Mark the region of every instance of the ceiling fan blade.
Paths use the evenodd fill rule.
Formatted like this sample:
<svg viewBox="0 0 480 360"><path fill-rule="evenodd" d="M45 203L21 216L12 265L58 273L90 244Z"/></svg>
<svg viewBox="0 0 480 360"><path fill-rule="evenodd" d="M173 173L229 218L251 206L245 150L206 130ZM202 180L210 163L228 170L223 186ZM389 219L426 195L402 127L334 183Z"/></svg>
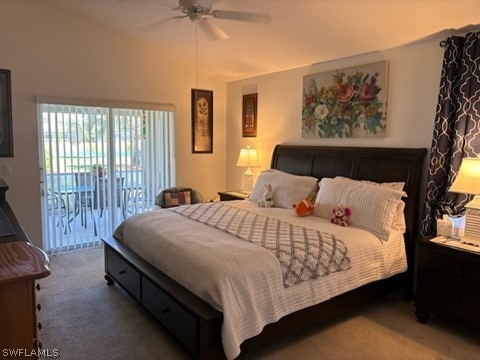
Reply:
<svg viewBox="0 0 480 360"><path fill-rule="evenodd" d="M243 21L255 22L262 23L268 23L271 21L271 17L269 13L249 12L226 11L222 10L212 10L211 15L215 18L232 20Z"/></svg>
<svg viewBox="0 0 480 360"><path fill-rule="evenodd" d="M229 38L228 34L227 34L217 25L212 21L208 19L204 19L203 21L198 22L198 23L200 27L207 35L211 40L225 40Z"/></svg>
<svg viewBox="0 0 480 360"><path fill-rule="evenodd" d="M155 29L160 27L166 23L172 20L172 18L168 18L160 20L159 20L149 24L139 27L138 30L145 32L151 31Z"/></svg>
<svg viewBox="0 0 480 360"><path fill-rule="evenodd" d="M173 20L176 20L181 19L187 17L186 15L181 15L183 16L176 16L159 20L149 24L142 26L138 28L141 31L148 32L160 27L169 22Z"/></svg>

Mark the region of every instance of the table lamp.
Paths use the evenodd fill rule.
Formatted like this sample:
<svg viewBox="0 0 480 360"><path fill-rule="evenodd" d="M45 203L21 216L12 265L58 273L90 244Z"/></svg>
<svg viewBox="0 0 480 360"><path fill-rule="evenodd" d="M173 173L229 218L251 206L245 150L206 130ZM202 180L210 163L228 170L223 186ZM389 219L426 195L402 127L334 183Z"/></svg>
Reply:
<svg viewBox="0 0 480 360"><path fill-rule="evenodd" d="M458 174L448 192L463 193L473 195L475 195L472 201L466 205L465 222L465 232L462 242L469 243L480 246L480 166L480 158L463 158Z"/></svg>
<svg viewBox="0 0 480 360"><path fill-rule="evenodd" d="M246 194L250 194L253 188L253 173L250 167L259 167L260 163L258 159L258 154L256 149L248 147L242 148L239 155L236 166L240 166L247 167L247 169L244 173L244 179L243 190Z"/></svg>

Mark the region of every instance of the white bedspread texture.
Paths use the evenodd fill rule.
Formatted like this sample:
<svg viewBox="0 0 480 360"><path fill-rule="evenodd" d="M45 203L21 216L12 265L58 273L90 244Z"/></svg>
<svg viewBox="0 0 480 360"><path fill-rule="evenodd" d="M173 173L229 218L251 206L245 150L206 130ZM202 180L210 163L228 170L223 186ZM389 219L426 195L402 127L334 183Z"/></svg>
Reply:
<svg viewBox="0 0 480 360"><path fill-rule="evenodd" d="M265 325L275 322L284 316L301 309L321 302L370 282L386 278L406 270L407 266L402 233L394 231L388 241L384 242L368 231L352 227L342 227L332 224L328 220L313 216L299 218L291 210L279 208L259 208L255 203L247 201L229 201L229 205L244 209L302 226L333 234L346 244L351 262L351 269L335 273L287 288L283 286L282 273L278 259L269 251L260 246L241 239L222 231L167 210L155 210L127 218L115 232L114 236L156 267L224 314L222 329L222 341L227 358L232 359L240 355L240 346L243 341L260 333Z"/></svg>

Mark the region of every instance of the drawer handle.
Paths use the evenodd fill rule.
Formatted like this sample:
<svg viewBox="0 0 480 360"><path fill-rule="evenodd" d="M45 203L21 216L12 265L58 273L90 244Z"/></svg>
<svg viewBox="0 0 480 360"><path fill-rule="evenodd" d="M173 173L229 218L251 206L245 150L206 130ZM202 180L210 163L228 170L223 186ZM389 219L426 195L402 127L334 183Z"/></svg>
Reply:
<svg viewBox="0 0 480 360"><path fill-rule="evenodd" d="M37 283L36 286L37 291L40 291L41 287L39 283Z"/></svg>
<svg viewBox="0 0 480 360"><path fill-rule="evenodd" d="M40 331L42 328L42 323L40 322L39 321L37 326Z"/></svg>
<svg viewBox="0 0 480 360"><path fill-rule="evenodd" d="M120 270L119 273L119 275L123 275L126 274L126 270Z"/></svg>
<svg viewBox="0 0 480 360"><path fill-rule="evenodd" d="M167 308L162 309L161 312L162 314L166 314L170 312L170 308L167 307Z"/></svg>
<svg viewBox="0 0 480 360"><path fill-rule="evenodd" d="M41 311L42 307L41 308L41 304L37 304L37 308L36 306L37 310L37 311Z"/></svg>

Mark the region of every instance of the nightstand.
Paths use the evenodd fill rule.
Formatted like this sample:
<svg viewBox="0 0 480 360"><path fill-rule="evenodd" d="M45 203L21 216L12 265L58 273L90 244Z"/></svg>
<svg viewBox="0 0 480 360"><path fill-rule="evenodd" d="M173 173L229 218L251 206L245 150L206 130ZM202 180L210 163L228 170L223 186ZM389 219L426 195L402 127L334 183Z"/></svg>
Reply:
<svg viewBox="0 0 480 360"><path fill-rule="evenodd" d="M480 324L480 253L440 243L433 242L427 238L419 238L416 243L415 278L415 303L417 320L422 323L427 323L430 312L443 317L475 324Z"/></svg>
<svg viewBox="0 0 480 360"><path fill-rule="evenodd" d="M221 192L218 192L218 193L220 197L220 201L240 200L244 200L248 198L250 195L251 194L247 194L241 191L225 191Z"/></svg>

